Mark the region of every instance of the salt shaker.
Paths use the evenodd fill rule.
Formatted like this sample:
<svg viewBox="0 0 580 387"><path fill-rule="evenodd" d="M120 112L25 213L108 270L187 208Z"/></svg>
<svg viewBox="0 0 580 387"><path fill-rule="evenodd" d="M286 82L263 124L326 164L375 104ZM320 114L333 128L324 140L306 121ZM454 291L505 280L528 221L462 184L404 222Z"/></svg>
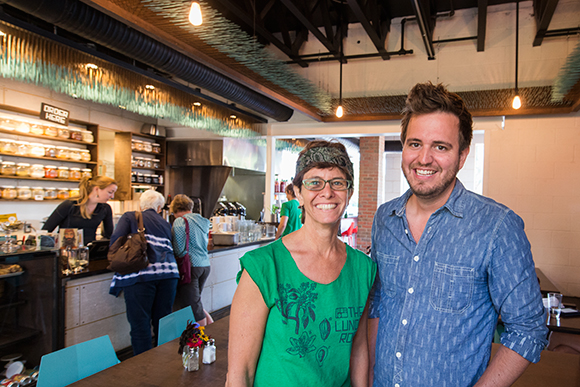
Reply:
<svg viewBox="0 0 580 387"><path fill-rule="evenodd" d="M209 339L207 343L205 345L203 352L203 357L202 362L205 364L210 364L216 361L216 351L215 340L213 339Z"/></svg>

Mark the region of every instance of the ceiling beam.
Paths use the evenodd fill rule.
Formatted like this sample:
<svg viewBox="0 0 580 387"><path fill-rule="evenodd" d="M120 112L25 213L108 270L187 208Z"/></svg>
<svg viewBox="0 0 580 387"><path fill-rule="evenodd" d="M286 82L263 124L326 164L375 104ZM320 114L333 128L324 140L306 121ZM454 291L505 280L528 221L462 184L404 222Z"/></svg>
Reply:
<svg viewBox="0 0 580 387"><path fill-rule="evenodd" d="M298 7L294 4L292 0L280 0L297 19L325 46L335 57L339 57L338 49L334 44L332 40L330 40L325 36L320 31L306 15L298 9ZM225 0L218 0L223 1Z"/></svg>
<svg viewBox="0 0 580 387"><path fill-rule="evenodd" d="M433 43L433 28L430 22L430 10L428 1L418 0L411 0L415 14L417 23L418 23L422 37L426 50L429 60L435 59L435 55Z"/></svg>
<svg viewBox="0 0 580 387"><path fill-rule="evenodd" d="M361 8L357 0L347 0L347 2L354 14L365 30L383 60L387 60L390 59L390 56L385 48L385 44L386 34L384 36L380 35L381 31L380 25L374 27L370 22Z"/></svg>
<svg viewBox="0 0 580 387"><path fill-rule="evenodd" d="M545 36L557 5L559 0L552 0L542 1L534 0L533 4L537 29L535 39L534 37L533 46L540 46Z"/></svg>
<svg viewBox="0 0 580 387"><path fill-rule="evenodd" d="M301 67L308 67L308 63L300 59L292 49L290 45L285 44L273 35L263 26L262 19L254 20L254 16L249 14L237 5L234 1L226 0L216 0L238 17L250 28L255 28L255 32L263 38L274 45ZM268 4L267 6L268 10L269 10Z"/></svg>
<svg viewBox="0 0 580 387"><path fill-rule="evenodd" d="M488 0L478 0L478 22L477 26L478 30L477 35L477 52L483 52L485 48L486 28L487 16L487 12Z"/></svg>

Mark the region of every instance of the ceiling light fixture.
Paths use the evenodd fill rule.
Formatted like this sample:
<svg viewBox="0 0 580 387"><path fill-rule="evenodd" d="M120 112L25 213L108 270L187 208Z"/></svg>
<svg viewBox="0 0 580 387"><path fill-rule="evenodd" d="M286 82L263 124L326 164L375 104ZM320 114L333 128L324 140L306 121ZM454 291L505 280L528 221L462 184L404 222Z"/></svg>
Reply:
<svg viewBox="0 0 580 387"><path fill-rule="evenodd" d="M518 62L519 28L519 0L516 3L516 42L515 51L516 55L515 60L515 95L512 102L512 108L516 110L521 108L522 106L518 88Z"/></svg>
<svg viewBox="0 0 580 387"><path fill-rule="evenodd" d="M200 26L202 23L202 17L201 8L198 2L193 2L190 9L189 16L189 20L192 25L196 26Z"/></svg>
<svg viewBox="0 0 580 387"><path fill-rule="evenodd" d="M193 105L198 107L202 105L201 104L200 102L194 102Z"/></svg>
<svg viewBox="0 0 580 387"><path fill-rule="evenodd" d="M235 115L230 115L231 120L232 119L236 119L238 117Z"/></svg>
<svg viewBox="0 0 580 387"><path fill-rule="evenodd" d="M343 0L341 0L339 11L339 22L338 27L340 30L340 35L339 58L340 67L339 94L339 104L336 110L336 117L340 118L343 117L344 111L342 105L342 78L343 56L343 39L342 30L343 32L342 25L342 12Z"/></svg>
<svg viewBox="0 0 580 387"><path fill-rule="evenodd" d="M99 67L95 64L91 63L87 63L86 66L86 68L94 70L97 70Z"/></svg>
<svg viewBox="0 0 580 387"><path fill-rule="evenodd" d="M155 86L149 84L144 87L149 90L154 90L155 88Z"/></svg>

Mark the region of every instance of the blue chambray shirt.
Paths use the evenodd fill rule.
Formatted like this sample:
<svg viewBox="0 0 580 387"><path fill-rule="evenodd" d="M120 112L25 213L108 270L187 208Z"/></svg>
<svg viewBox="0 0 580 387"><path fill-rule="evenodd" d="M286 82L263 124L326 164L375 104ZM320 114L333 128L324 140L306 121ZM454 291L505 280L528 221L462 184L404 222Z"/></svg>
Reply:
<svg viewBox="0 0 580 387"><path fill-rule="evenodd" d="M455 187L446 204L430 216L419 242L415 242L409 230L405 210L410 191L398 198L380 206L375 216L372 231L372 257L378 264L378 276L370 296L370 318L380 318L377 336L374 386L447 386L451 387L470 386L476 383L486 369L490 356L492 339L499 313L506 328L501 337L501 343L532 362L539 362L540 353L547 343L546 317L528 240L525 234L523 220L507 207L487 198L466 190L457 179Z"/></svg>

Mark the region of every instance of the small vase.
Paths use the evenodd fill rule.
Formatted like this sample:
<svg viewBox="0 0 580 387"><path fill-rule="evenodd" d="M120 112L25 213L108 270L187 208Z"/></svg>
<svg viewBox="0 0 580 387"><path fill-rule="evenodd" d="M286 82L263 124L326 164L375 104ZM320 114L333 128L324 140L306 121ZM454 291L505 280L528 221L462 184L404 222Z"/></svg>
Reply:
<svg viewBox="0 0 580 387"><path fill-rule="evenodd" d="M182 357L183 365L188 371L195 371L199 370L199 347L192 347L186 346L183 351Z"/></svg>

